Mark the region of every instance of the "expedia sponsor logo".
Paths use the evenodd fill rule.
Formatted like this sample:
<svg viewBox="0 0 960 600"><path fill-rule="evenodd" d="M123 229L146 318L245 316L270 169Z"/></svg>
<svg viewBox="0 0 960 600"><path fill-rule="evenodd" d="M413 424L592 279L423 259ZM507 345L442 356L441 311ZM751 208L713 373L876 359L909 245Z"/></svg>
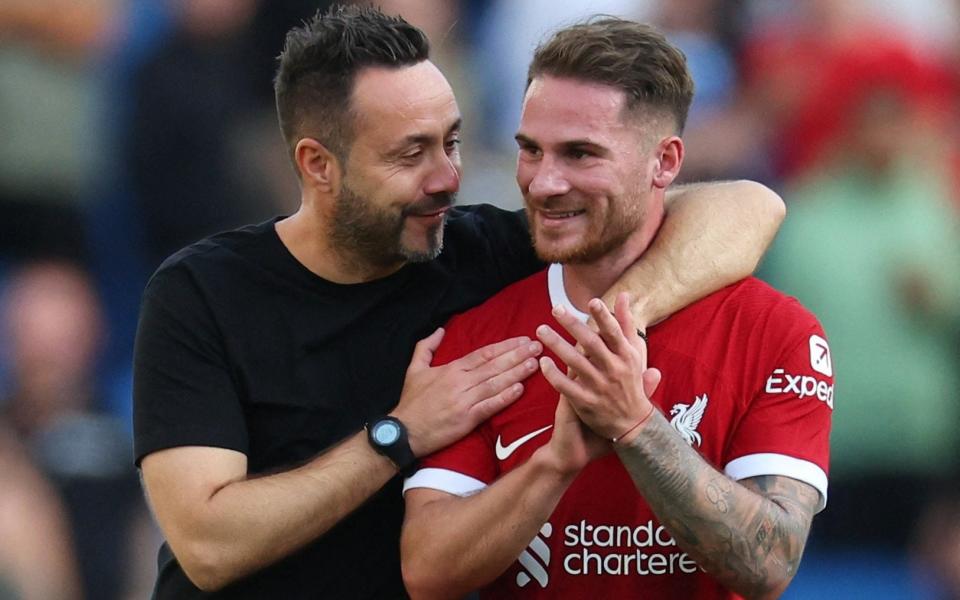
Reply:
<svg viewBox="0 0 960 600"><path fill-rule="evenodd" d="M787 373L781 368L773 371L766 381L765 392L772 394L796 394L799 398L814 397L823 402L832 410L834 406L833 402L834 386L812 376L804 375L792 375Z"/></svg>
<svg viewBox="0 0 960 600"><path fill-rule="evenodd" d="M664 575L678 573L692 574L699 568L690 556L676 547L676 542L665 528L655 524L651 519L639 526L602 524L597 526L582 520L564 527L564 546L570 549L563 558L563 570L570 575Z"/></svg>

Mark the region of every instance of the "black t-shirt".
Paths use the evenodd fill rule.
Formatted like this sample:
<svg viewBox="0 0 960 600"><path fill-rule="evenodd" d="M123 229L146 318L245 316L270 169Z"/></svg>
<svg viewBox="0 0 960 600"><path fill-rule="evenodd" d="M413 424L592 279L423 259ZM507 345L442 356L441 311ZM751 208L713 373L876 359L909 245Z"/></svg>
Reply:
<svg viewBox="0 0 960 600"><path fill-rule="evenodd" d="M355 285L335 284L315 276L290 254L275 232L275 220L207 238L173 255L155 273L144 292L134 360L134 416L136 460L163 448L191 445L223 447L247 454L249 475L277 472L300 465L337 442L361 430L368 419L389 412L397 403L414 345L453 315L477 304L509 284L543 268L534 255L522 213L482 206L453 209L446 228L444 250L435 261L407 265L387 278ZM399 477L395 477L377 495L315 542L295 554L210 596L191 585L165 543L160 552L156 598L405 598L399 568L399 533L403 511Z"/></svg>

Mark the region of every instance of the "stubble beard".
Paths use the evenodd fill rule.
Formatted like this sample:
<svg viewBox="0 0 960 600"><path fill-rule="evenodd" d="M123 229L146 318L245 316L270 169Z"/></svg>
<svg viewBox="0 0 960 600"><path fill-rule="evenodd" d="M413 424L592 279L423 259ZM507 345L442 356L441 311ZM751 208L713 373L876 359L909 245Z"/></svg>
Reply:
<svg viewBox="0 0 960 600"><path fill-rule="evenodd" d="M595 262L618 248L637 230L643 225L644 211L639 208L631 210L619 210L609 212L603 224L599 226L592 223L581 240L574 245L566 245L558 247L547 237L537 232L536 228L533 229L532 241L536 254L541 261L548 263L573 264L585 264Z"/></svg>
<svg viewBox="0 0 960 600"><path fill-rule="evenodd" d="M399 213L376 207L371 201L344 185L336 201L331 227L331 238L335 247L344 258L361 266L365 265L377 269L387 268L407 262L427 262L436 258L441 252L443 245L443 229L446 222L446 214L439 224L429 228L426 233L426 245L423 249L408 247L403 241L406 219L411 210L418 210L417 206L412 206ZM432 197L425 203L430 207L439 207L451 205L455 202L455 194L443 194Z"/></svg>

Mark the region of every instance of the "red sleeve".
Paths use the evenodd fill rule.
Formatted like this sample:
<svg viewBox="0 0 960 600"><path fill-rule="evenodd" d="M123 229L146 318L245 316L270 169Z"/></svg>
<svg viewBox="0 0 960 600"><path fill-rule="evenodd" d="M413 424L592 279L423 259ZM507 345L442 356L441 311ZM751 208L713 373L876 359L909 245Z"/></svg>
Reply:
<svg viewBox="0 0 960 600"><path fill-rule="evenodd" d="M829 453L829 435L833 404L834 382L831 353L823 330L814 317L796 303L791 304L785 314L775 314L768 335L787 342L779 346L785 351L770 354L771 359L761 356L756 368L747 370L744 392L749 401L728 448L725 471L736 480L762 475L785 475L808 483L821 491L821 509L826 500Z"/></svg>

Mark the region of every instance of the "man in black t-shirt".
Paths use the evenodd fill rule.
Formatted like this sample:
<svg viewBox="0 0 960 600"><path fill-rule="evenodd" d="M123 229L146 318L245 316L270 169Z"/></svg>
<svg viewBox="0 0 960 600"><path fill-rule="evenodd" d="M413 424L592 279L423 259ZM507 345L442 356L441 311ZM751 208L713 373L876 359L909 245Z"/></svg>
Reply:
<svg viewBox="0 0 960 600"><path fill-rule="evenodd" d="M370 9L351 7L331 11L290 32L275 81L279 119L303 190L296 214L211 237L178 252L161 266L145 290L135 355L135 453L154 512L167 539L160 556L156 598L395 598L405 596L400 575L399 543L402 503L397 472L409 472L417 458L451 443L519 396L524 378L536 369L540 343L526 339L505 340L441 367L429 367L442 335L439 324L541 267L533 254L523 214L488 207L452 207L460 179L460 113L448 83L428 58L428 42L418 28ZM659 240L608 294L634 289L636 322L645 325L751 271L782 218L782 202L761 185L737 183L687 189L671 199Z"/></svg>

